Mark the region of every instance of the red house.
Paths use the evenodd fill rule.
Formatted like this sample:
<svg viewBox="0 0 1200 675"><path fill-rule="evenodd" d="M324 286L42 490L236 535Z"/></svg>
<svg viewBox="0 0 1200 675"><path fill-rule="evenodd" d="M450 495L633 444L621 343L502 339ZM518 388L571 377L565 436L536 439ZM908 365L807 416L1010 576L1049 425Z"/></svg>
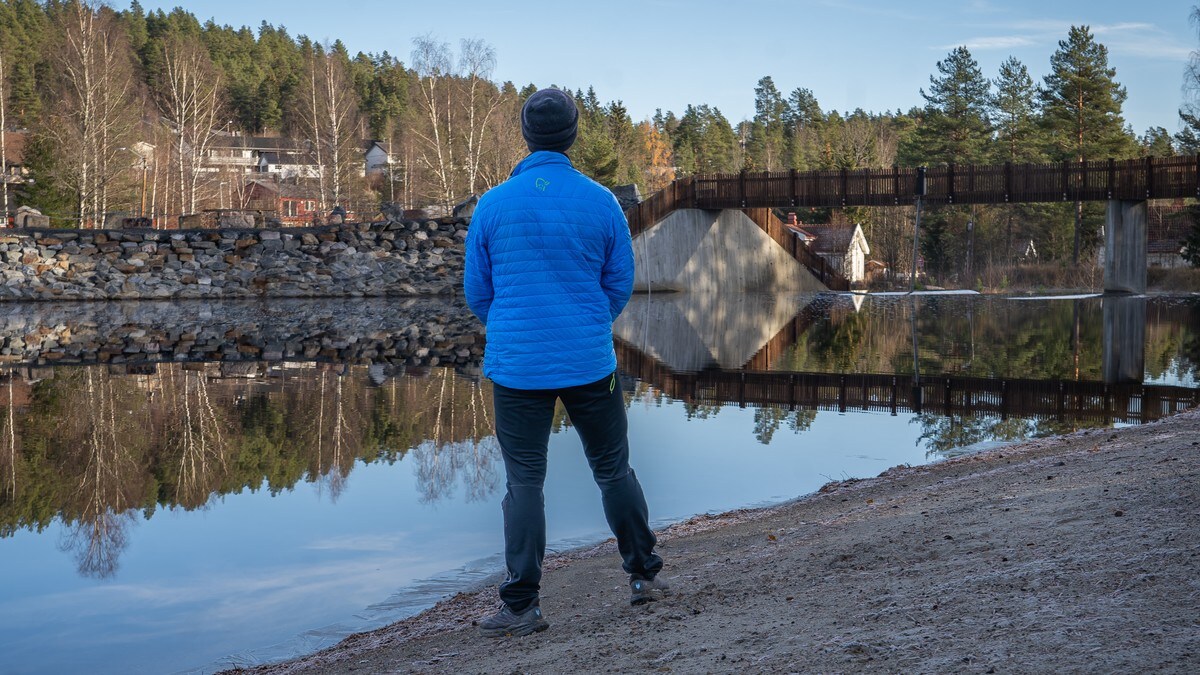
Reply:
<svg viewBox="0 0 1200 675"><path fill-rule="evenodd" d="M281 222L289 226L308 226L319 220L323 223L325 214L318 213L320 201L318 188L315 184L300 182L294 184L263 180L252 180L247 182L246 198L249 208L274 212Z"/></svg>

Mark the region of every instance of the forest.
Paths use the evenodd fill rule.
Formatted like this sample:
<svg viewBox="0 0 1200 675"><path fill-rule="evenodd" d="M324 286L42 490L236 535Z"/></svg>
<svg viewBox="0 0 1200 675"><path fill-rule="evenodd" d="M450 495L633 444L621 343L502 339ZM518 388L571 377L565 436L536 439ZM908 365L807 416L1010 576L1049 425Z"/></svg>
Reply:
<svg viewBox="0 0 1200 675"><path fill-rule="evenodd" d="M321 43L265 21L256 29L203 22L186 9L147 11L135 0L125 10L82 0L0 0L0 149L7 148L3 133L24 133L23 160L29 179L3 189L5 213L22 204L39 208L59 228L94 225L113 212L179 215L237 203L245 176L216 175L202 160L224 137L289 137L304 143L317 170L321 210L340 203L361 214L377 213L382 201L413 207L454 204L499 183L527 152L519 128L519 108L536 85L491 80L500 54L482 38L447 41L431 33L412 38L407 60L390 53L351 53L342 40ZM1200 153L1200 108L1188 103L1179 111L1182 132L1155 127L1138 134L1121 117L1126 91L1108 60L1108 51L1087 26L1073 26L1049 58L1048 75L1035 82L1025 64L1010 56L995 73L984 73L967 47L957 47L936 63L921 96L925 104L905 111L824 110L812 91L795 82L782 87L768 74L746 90L754 99L754 118L732 121L717 108L700 102L635 121L619 97L606 99L585 83L555 83L575 95L581 109L580 135L570 154L577 167L604 185L636 184L644 197L679 177L697 173L1082 160ZM934 208L923 218L920 254L929 277L971 284L984 268L1026 260L1035 249L1038 262L1077 263L1094 255L1103 219L1102 205L1054 204ZM892 271L908 265L912 209L864 208L800 212L801 223L862 223L877 257ZM362 176L364 141L380 141L392 156L384 177ZM1186 76L1200 83L1195 55ZM1200 234L1194 234L1196 258L1200 262Z"/></svg>

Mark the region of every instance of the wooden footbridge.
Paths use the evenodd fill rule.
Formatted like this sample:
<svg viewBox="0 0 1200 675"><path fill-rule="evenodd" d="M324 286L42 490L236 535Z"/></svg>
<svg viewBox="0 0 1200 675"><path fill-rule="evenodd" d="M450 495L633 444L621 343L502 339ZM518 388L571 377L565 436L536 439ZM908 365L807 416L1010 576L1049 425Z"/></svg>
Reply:
<svg viewBox="0 0 1200 675"><path fill-rule="evenodd" d="M914 377L903 374L853 374L751 370L711 370L700 372L677 372L619 339L615 342L621 371L653 386L669 397L689 403L736 404L742 407L778 406L844 412L853 410L944 415L975 415L1055 420L1060 422L1123 423L1145 423L1200 405L1200 389L1136 383L1122 384L1074 380L999 379L942 375Z"/></svg>
<svg viewBox="0 0 1200 675"><path fill-rule="evenodd" d="M901 206L914 204L921 169L895 167L886 169L766 172L742 172L738 174L700 174L679 179L625 212L632 236L637 237L678 209L743 209L765 232L832 289L843 290L845 279L802 245L771 213L771 209L805 207ZM925 203L955 205L1098 201L1142 203L1150 199L1200 198L1200 155L1118 161L1112 160L1037 164L961 165L952 164L925 168ZM1132 231L1128 238L1135 246L1140 235L1143 278L1145 261L1145 212L1142 208L1139 231ZM1116 229L1125 230L1128 213L1123 216L1110 208L1108 234L1111 239ZM1124 250L1125 240L1117 240L1117 248Z"/></svg>

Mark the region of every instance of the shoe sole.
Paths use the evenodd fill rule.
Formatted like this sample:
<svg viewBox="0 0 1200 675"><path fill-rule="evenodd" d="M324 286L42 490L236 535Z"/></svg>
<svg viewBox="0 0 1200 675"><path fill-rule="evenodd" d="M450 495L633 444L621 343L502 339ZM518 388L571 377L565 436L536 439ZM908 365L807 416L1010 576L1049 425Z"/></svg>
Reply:
<svg viewBox="0 0 1200 675"><path fill-rule="evenodd" d="M549 626L548 621L542 620L540 622L513 627L492 629L480 629L481 634L486 637L492 638L513 637L519 637L546 630Z"/></svg>

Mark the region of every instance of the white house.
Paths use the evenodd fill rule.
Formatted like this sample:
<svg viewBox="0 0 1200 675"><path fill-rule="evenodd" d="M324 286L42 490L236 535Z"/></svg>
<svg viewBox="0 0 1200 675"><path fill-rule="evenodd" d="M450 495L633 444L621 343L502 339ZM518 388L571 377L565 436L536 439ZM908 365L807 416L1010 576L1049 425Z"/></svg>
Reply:
<svg viewBox="0 0 1200 675"><path fill-rule="evenodd" d="M372 176L385 174L389 169L392 161L388 146L384 141L376 140L368 140L364 142L364 155L365 175L369 177Z"/></svg>
<svg viewBox="0 0 1200 675"><path fill-rule="evenodd" d="M204 161L205 166L215 171L231 171L235 173L251 173L259 171L262 155L268 153L298 153L304 151L304 143L291 138L250 136L239 134L218 133L210 142Z"/></svg>
<svg viewBox="0 0 1200 675"><path fill-rule="evenodd" d="M306 152L285 152L264 152L260 154L258 161L258 172L272 175L282 180L287 180L299 178L320 178L320 167L312 162L312 157Z"/></svg>
<svg viewBox="0 0 1200 675"><path fill-rule="evenodd" d="M809 248L836 269L841 270L844 277L852 283L860 283L866 280L866 263L870 250L861 226L857 224L852 226L846 225L837 226L831 225L805 225L801 228L809 237L805 242Z"/></svg>

